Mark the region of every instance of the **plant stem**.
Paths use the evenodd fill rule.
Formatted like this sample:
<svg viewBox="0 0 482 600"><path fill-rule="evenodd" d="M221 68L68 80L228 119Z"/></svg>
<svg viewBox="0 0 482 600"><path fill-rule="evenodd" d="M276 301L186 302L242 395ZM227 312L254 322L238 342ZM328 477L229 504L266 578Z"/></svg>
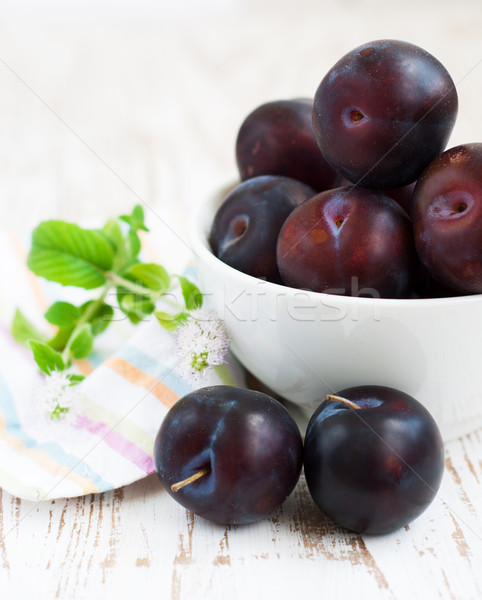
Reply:
<svg viewBox="0 0 482 600"><path fill-rule="evenodd" d="M101 295L91 304L87 308L78 321L74 329L68 339L64 349L61 354L64 364L68 364L70 349L75 338L82 326L90 321L90 320L96 313L102 305L108 293L112 286L108 284L103 287Z"/></svg>
<svg viewBox="0 0 482 600"><path fill-rule="evenodd" d="M211 469L209 465L202 468L191 476L181 481L171 485L171 491L176 492L182 488L192 483L198 479L210 473Z"/></svg>
<svg viewBox="0 0 482 600"><path fill-rule="evenodd" d="M102 289L100 296L90 305L79 319L66 344L61 354L64 364L68 364L70 351L73 341L83 325L89 322L103 304L107 295L112 288L120 286L137 295L147 297L154 303L166 294L166 290L155 291L126 279L113 271L106 273L107 283ZM179 309L183 309L182 305L164 296L163 301Z"/></svg>
<svg viewBox="0 0 482 600"><path fill-rule="evenodd" d="M361 408L360 406L349 400L339 396L331 394L328 394L326 397L327 400L340 402L353 409L357 410Z"/></svg>
<svg viewBox="0 0 482 600"><path fill-rule="evenodd" d="M184 309L183 305L167 297L166 295L169 290L160 290L158 291L152 290L142 285L137 284L121 276L114 272L110 272L106 274L107 278L113 285L122 287L134 294L148 297L153 303L162 298L164 302L173 306L179 309Z"/></svg>
<svg viewBox="0 0 482 600"><path fill-rule="evenodd" d="M148 296L152 295L154 293L150 289L141 285L135 283L127 279L116 273L111 271L106 274L107 279L115 286L121 286L126 289L136 294Z"/></svg>

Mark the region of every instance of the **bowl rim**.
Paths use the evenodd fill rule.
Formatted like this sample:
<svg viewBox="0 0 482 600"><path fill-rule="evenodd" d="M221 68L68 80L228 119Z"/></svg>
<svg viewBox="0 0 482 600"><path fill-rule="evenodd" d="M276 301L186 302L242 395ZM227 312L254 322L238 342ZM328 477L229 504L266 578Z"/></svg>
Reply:
<svg viewBox="0 0 482 600"><path fill-rule="evenodd" d="M388 307L404 309L415 308L422 308L453 307L466 304L482 303L482 294L477 294L431 298L381 298L346 296L296 288L259 279L231 267L215 256L210 247L208 236L216 204L220 204L226 194L236 183L232 181L217 187L205 201L201 203L191 214L188 224L188 235L194 256L199 260L210 262L215 268L225 270L229 276L250 285L262 284L264 290L269 289L291 295L302 292L315 302L324 304L328 302L351 306L360 303L373 305L373 303L381 307Z"/></svg>

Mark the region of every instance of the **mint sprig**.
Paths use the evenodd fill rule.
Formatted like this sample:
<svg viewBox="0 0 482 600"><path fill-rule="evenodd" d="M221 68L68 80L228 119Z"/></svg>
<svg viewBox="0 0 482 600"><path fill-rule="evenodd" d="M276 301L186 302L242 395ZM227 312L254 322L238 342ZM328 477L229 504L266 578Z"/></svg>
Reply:
<svg viewBox="0 0 482 600"><path fill-rule="evenodd" d="M119 309L135 325L154 312L159 323L170 331L186 320L189 311L202 307L202 294L194 283L182 276L169 274L163 266L153 263L143 263L139 257L141 246L139 231L148 231L144 221L144 213L141 206L135 206L131 214L111 219L100 229L85 229L76 224L58 220L50 220L40 223L33 232L31 249L26 264L35 275L62 285L97 291L94 296L79 306L60 300L53 303L45 313L45 320L57 327L55 334L49 338L38 331L18 309L11 326L14 339L30 348L40 370L48 375L55 371L63 371L70 368L74 361L88 357L94 348L95 338L104 331L114 319L115 308ZM178 287L183 303L174 303L174 314L156 310L156 303L169 293L170 300ZM72 386L82 380L81 376L68 374ZM116 307L106 300L113 297L117 299Z"/></svg>

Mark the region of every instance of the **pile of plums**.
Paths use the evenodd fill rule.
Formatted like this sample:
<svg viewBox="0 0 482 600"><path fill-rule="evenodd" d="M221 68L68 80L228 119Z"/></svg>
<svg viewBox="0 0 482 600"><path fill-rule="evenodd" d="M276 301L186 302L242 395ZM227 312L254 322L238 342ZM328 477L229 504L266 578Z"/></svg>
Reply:
<svg viewBox="0 0 482 600"><path fill-rule="evenodd" d="M386 298L410 298L482 293L482 143L469 143L445 150L459 108L453 79L440 62L423 49L403 41L383 40L364 44L345 55L324 76L312 100L305 99L283 100L263 104L247 116L239 131L235 147L241 182L227 195L216 214L208 237L214 254L230 266L252 276L296 288L346 295L361 295ZM443 443L435 421L423 405L400 390L374 385L348 388L325 398L310 419L304 441L296 424L284 406L264 393L228 386L213 386L194 391L178 401L165 417L155 441L154 459L158 476L169 493L186 508L216 523L243 524L261 519L279 507L295 488L303 466L310 494L318 507L338 524L356 532L379 534L394 531L419 516L435 498L442 479L444 464Z"/></svg>
<svg viewBox="0 0 482 600"><path fill-rule="evenodd" d="M356 48L340 59L323 78L312 100L305 99L283 100L263 104L250 113L240 127L236 143L236 156L242 182L225 198L214 219L209 240L215 256L232 267L253 276L289 286L319 292L389 298L430 297L482 293L482 143L468 143L444 151L456 119L458 100L454 83L444 66L428 52L408 42L381 39Z"/></svg>
<svg viewBox="0 0 482 600"><path fill-rule="evenodd" d="M343 390L322 402L312 416L307 429L304 444L297 425L285 407L267 394L233 386L218 385L199 389L183 397L168 412L156 437L154 449L154 462L159 479L170 495L187 509L211 521L225 525L253 523L267 516L280 506L295 488L303 465L310 494L319 508L336 523L357 533L378 534L393 532L419 516L432 502L440 486L444 465L444 450L439 430L429 412L415 399L400 391L380 386L364 386Z"/></svg>

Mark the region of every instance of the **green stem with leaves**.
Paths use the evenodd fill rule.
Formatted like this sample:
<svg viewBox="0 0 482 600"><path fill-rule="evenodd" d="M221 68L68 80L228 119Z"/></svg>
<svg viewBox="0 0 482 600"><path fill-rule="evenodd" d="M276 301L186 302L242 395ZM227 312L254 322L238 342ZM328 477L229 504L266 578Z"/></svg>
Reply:
<svg viewBox="0 0 482 600"><path fill-rule="evenodd" d="M44 221L33 230L32 244L27 263L33 273L50 281L87 290L98 290L97 296L80 306L58 300L44 313L47 321L58 328L55 336L50 339L38 332L20 311L16 312L12 328L13 337L30 348L40 369L46 374L67 369L75 359L87 358L93 348L94 338L105 330L114 317L114 308L105 301L111 291L116 291L119 308L134 325L153 313L162 326L171 331L187 318L189 312L202 306L202 296L197 286L184 277L177 275L169 275L162 265L141 262L139 255L141 247L138 231L146 231L142 206L136 206L130 215L124 215L108 221L102 229L84 229L75 224L58 220ZM174 278L181 288L184 305L165 295L173 289ZM156 304L161 298L168 304L174 306L177 312L173 314L156 310Z"/></svg>
<svg viewBox="0 0 482 600"><path fill-rule="evenodd" d="M152 290L144 286L131 281L114 272L110 272L105 275L111 283L113 287L120 287L140 296L147 297L152 301L155 302L168 292L168 290Z"/></svg>
<svg viewBox="0 0 482 600"><path fill-rule="evenodd" d="M107 278L114 286L122 288L139 296L148 298L155 303L162 298L163 302L168 304L180 310L184 309L185 306L169 297L169 292L175 288L172 286L168 289L152 290L144 286L131 281L114 272L111 272L106 275ZM176 277L182 280L186 278L178 276L171 276Z"/></svg>
<svg viewBox="0 0 482 600"><path fill-rule="evenodd" d="M67 365L70 359L70 352L73 341L74 341L84 325L88 323L99 310L104 303L106 297L112 286L105 286L100 296L93 302L89 305L78 321L66 343L61 355L63 362Z"/></svg>

